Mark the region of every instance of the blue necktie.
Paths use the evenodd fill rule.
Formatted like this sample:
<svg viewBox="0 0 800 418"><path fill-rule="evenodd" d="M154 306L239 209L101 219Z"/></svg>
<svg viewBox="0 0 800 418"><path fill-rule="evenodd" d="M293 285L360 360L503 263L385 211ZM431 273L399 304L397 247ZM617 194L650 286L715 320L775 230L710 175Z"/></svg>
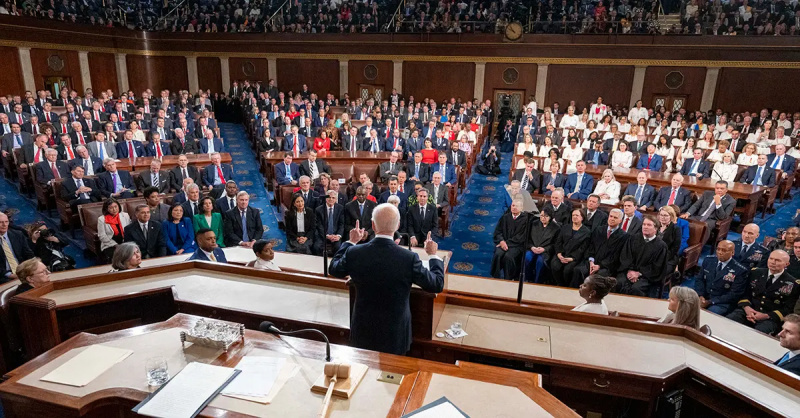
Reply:
<svg viewBox="0 0 800 418"><path fill-rule="evenodd" d="M286 165L285 166L286 177L290 182L293 180L291 174L290 166L288 164Z"/></svg>
<svg viewBox="0 0 800 418"><path fill-rule="evenodd" d="M790 352L788 352L778 361L777 365L781 365L784 363L789 360L789 358Z"/></svg>
<svg viewBox="0 0 800 418"><path fill-rule="evenodd" d="M635 196L637 204L637 205L641 205L641 199L643 190L643 186L639 185Z"/></svg>
<svg viewBox="0 0 800 418"><path fill-rule="evenodd" d="M360 209L360 215L363 216L363 213L364 205L362 204L359 205Z"/></svg>
<svg viewBox="0 0 800 418"><path fill-rule="evenodd" d="M333 208L329 208L328 211L328 234L332 235L334 231L334 223L333 212Z"/></svg>
<svg viewBox="0 0 800 418"><path fill-rule="evenodd" d="M759 166L755 177L755 184L760 186L761 184L762 186L761 179L763 169L763 167Z"/></svg>
<svg viewBox="0 0 800 418"><path fill-rule="evenodd" d="M697 166L699 165L699 161L698 160L694 160L690 171L689 174L692 175L697 173Z"/></svg>
<svg viewBox="0 0 800 418"><path fill-rule="evenodd" d="M104 153L104 143L102 143L98 142L99 154L101 160L102 162L105 158Z"/></svg>
<svg viewBox="0 0 800 418"><path fill-rule="evenodd" d="M776 156L773 162L772 168L775 169L777 169L779 166L778 161L779 163L780 156Z"/></svg>
<svg viewBox="0 0 800 418"><path fill-rule="evenodd" d="M112 180L114 184L113 192L116 193L117 193L117 175L116 173L112 173Z"/></svg>
<svg viewBox="0 0 800 418"><path fill-rule="evenodd" d="M15 135L15 140L20 147L23 145L22 143L19 135Z"/></svg>
<svg viewBox="0 0 800 418"><path fill-rule="evenodd" d="M250 241L248 236L245 212L243 210L241 213L242 233L242 241L244 242L248 242Z"/></svg>

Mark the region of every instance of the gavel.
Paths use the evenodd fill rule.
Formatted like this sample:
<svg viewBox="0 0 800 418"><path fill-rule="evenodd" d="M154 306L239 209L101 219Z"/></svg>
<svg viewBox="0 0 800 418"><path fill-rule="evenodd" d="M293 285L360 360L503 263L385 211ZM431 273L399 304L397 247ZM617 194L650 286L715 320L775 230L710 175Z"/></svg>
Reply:
<svg viewBox="0 0 800 418"><path fill-rule="evenodd" d="M322 407L317 417L322 418L326 418L329 409L333 392L335 385L339 379L349 379L351 367L349 364L331 363L326 363L324 367L324 372L325 376L330 378L329 383Z"/></svg>

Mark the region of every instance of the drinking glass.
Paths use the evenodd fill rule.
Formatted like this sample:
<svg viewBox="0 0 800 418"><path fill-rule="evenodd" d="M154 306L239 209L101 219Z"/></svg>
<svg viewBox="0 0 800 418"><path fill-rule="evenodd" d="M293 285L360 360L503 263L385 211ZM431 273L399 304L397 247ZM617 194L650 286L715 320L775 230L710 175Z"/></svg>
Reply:
<svg viewBox="0 0 800 418"><path fill-rule="evenodd" d="M169 380L169 374L167 360L162 357L153 357L147 359L145 365L148 385L153 386L159 386L165 383Z"/></svg>

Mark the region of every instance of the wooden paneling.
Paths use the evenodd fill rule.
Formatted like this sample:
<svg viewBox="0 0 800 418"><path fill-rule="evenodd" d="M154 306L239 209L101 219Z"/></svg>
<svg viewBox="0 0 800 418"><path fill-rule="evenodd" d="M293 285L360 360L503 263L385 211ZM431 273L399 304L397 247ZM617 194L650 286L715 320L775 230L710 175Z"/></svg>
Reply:
<svg viewBox="0 0 800 418"><path fill-rule="evenodd" d="M3 59L0 62L0 94L7 94L20 95L24 93L24 81L23 81L17 48L11 47L0 47L0 55Z"/></svg>
<svg viewBox="0 0 800 418"><path fill-rule="evenodd" d="M687 104L684 106L688 109L699 109L701 102L703 91L706 72L706 69L702 67L648 67L646 70L644 86L641 99L645 107L653 107L653 96L666 96L673 95L678 96L683 95L687 96ZM678 71L683 75L684 79L683 84L679 87L675 89L669 89L665 84L665 78L669 73L674 71Z"/></svg>
<svg viewBox="0 0 800 418"><path fill-rule="evenodd" d="M221 68L221 63L218 57L197 57L197 66L199 87L204 90L211 89L212 93L222 91Z"/></svg>
<svg viewBox="0 0 800 418"><path fill-rule="evenodd" d="M304 83L308 85L309 90L322 98L329 92L339 97L339 64L338 60L313 60L291 59L277 59L278 85L282 91L286 92L291 91L295 93L300 91Z"/></svg>
<svg viewBox="0 0 800 418"><path fill-rule="evenodd" d="M539 106L550 106L555 102L559 102L561 109L566 113L566 107L570 100L575 100L577 106L576 113L580 114L582 108L587 107L601 95L605 103L611 105L618 104L627 106L629 102L634 70L634 66L600 66L578 65L550 65L548 69L548 79L544 105Z"/></svg>
<svg viewBox="0 0 800 418"><path fill-rule="evenodd" d="M51 49L39 49L33 48L30 52L35 84L37 89L44 89L44 77L52 76L67 77L71 79L71 87L82 94L83 92L83 86L77 52ZM49 65L48 60L53 57L53 66Z"/></svg>
<svg viewBox="0 0 800 418"><path fill-rule="evenodd" d="M358 97L359 93L358 87L362 84L381 85L384 87L385 96L390 95L393 87L393 65L392 61L349 61L348 66L348 77L349 81L348 88L348 92L351 98ZM369 65L374 65L377 69L377 77L373 80L367 79L364 73L365 68ZM338 96L338 92L333 92L335 96Z"/></svg>
<svg viewBox="0 0 800 418"><path fill-rule="evenodd" d="M452 97L460 97L463 101L472 100L474 92L475 67L474 63L404 61L403 66L403 95L414 95L418 100L427 97L433 99L440 104L443 99L448 99Z"/></svg>
<svg viewBox="0 0 800 418"><path fill-rule="evenodd" d="M88 57L92 87L95 92L95 97L99 97L99 91L110 89L116 92L118 88L116 64L114 55L109 53L99 53L89 52Z"/></svg>
<svg viewBox="0 0 800 418"><path fill-rule="evenodd" d="M268 73L268 60L263 58L237 58L231 57L229 60L229 72L231 83L235 80L241 81L245 80L256 81L262 81L265 86L271 76Z"/></svg>
<svg viewBox="0 0 800 418"><path fill-rule="evenodd" d="M535 95L538 65L534 64L516 64L494 63L487 63L485 70L485 81L483 95L483 99L493 99L493 95L494 90L525 90L524 96L525 103L527 103L528 96ZM503 76L507 69L515 69L518 75L516 81L509 83L505 81ZM509 74L514 73L511 70Z"/></svg>
<svg viewBox="0 0 800 418"><path fill-rule="evenodd" d="M800 80L800 69L756 69L734 68L722 68L719 74L714 107L721 107L727 111L736 112L747 110L751 112L758 112L761 108L778 109L793 111L800 109L800 91L796 87L797 80Z"/></svg>
<svg viewBox="0 0 800 418"><path fill-rule="evenodd" d="M157 91L163 89L169 89L173 91L181 89L188 89L188 74L185 56L147 56L127 55L127 68L129 80L129 88L138 93L148 88Z"/></svg>

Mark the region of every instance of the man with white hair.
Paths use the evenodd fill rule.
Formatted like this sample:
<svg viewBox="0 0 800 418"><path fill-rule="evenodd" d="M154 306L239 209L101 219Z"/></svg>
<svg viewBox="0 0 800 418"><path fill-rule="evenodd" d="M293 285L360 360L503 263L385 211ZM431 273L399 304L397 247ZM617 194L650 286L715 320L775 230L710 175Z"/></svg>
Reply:
<svg viewBox="0 0 800 418"><path fill-rule="evenodd" d="M392 237L400 225L400 213L394 205L386 203L377 206L372 214L372 228L377 235L372 241L359 245L366 231L358 223L350 230L348 242L343 243L332 259L329 270L332 275L339 278L350 277L349 282L356 290L356 297L350 323L350 346L401 355L410 349L412 332L409 299L412 283L426 291L435 293L444 290L444 263L436 254L438 246L428 235L424 247L429 259L429 270L424 267L418 254L395 244ZM380 260L380 270L375 260Z"/></svg>

